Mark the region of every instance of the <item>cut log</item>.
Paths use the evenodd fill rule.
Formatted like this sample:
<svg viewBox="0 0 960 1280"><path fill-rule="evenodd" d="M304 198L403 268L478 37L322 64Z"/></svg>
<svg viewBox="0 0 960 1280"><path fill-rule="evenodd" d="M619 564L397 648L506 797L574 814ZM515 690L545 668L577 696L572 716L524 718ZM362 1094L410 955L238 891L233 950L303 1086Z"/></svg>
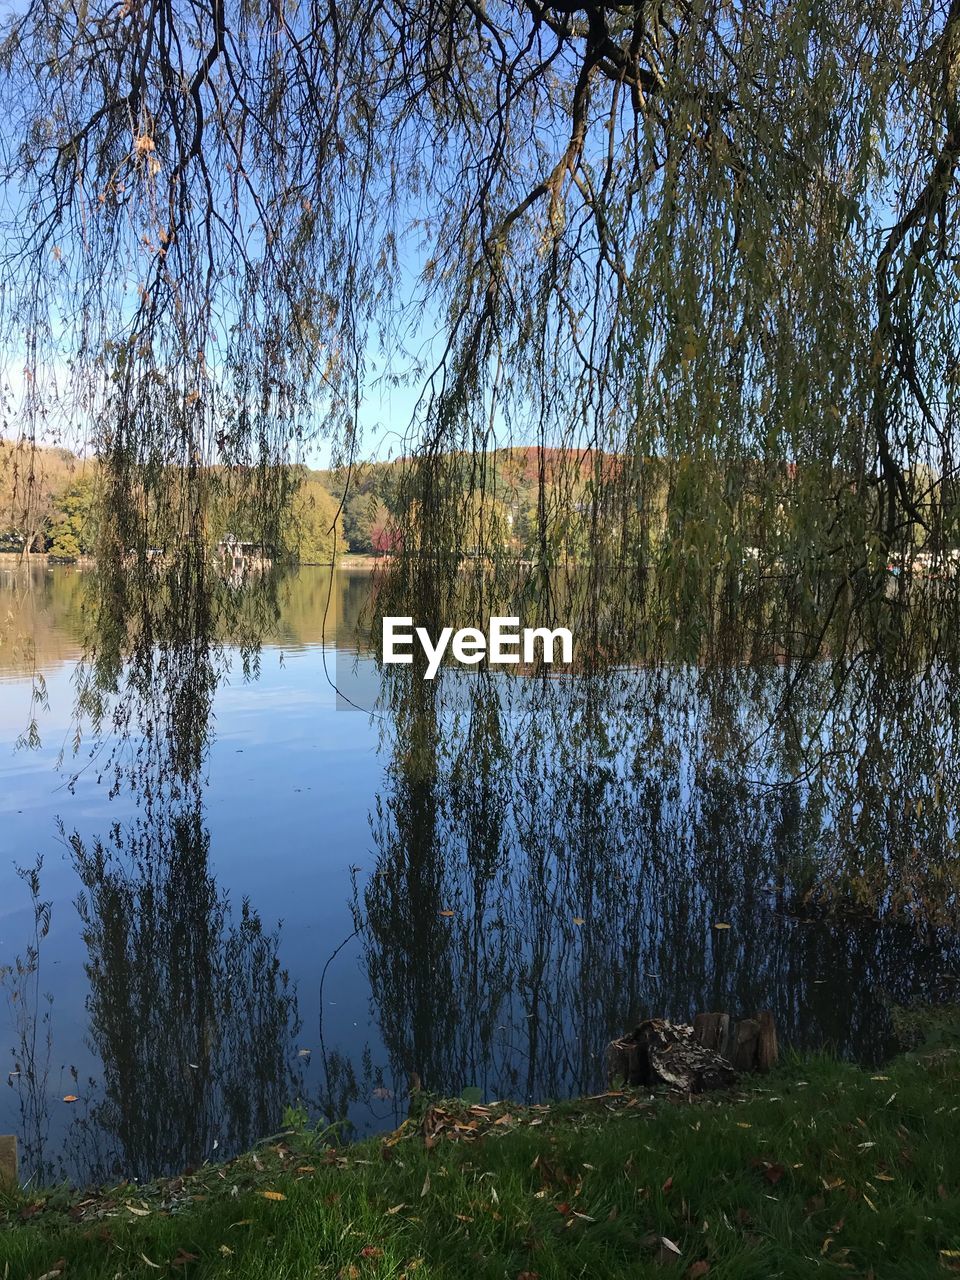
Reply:
<svg viewBox="0 0 960 1280"><path fill-rule="evenodd" d="M0 1135L0 1186L16 1187L18 1181L18 1161L17 1138L12 1135Z"/></svg>
<svg viewBox="0 0 960 1280"><path fill-rule="evenodd" d="M737 1074L730 1062L715 1050L700 1043L691 1025L671 1023L662 1019L649 1019L607 1047L607 1063L608 1077L611 1081L621 1080L631 1086L664 1086L685 1093L698 1093L708 1090L731 1088L737 1083Z"/></svg>
<svg viewBox="0 0 960 1280"><path fill-rule="evenodd" d="M745 1018L734 1023L726 1013L699 1013L694 1020L694 1030L699 1042L715 1050L730 1061L741 1072L764 1071L771 1069L778 1061L778 1043L774 1017L768 1009L751 1018Z"/></svg>
<svg viewBox="0 0 960 1280"><path fill-rule="evenodd" d="M759 1026L759 1036L757 1066L760 1071L770 1070L776 1063L778 1059L778 1041L774 1017L770 1011L761 1011L758 1016Z"/></svg>
<svg viewBox="0 0 960 1280"><path fill-rule="evenodd" d="M685 1092L700 1092L706 1089L729 1088L736 1084L737 1074L769 1070L778 1060L778 1043L773 1014L766 1009L754 1017L733 1021L726 1012L697 1014L692 1026L659 1019L646 1020L629 1033L609 1044L606 1053L608 1081L623 1081L629 1086L665 1086Z"/></svg>
<svg viewBox="0 0 960 1280"><path fill-rule="evenodd" d="M759 1022L751 1018L744 1018L737 1023L733 1050L732 1061L735 1067L741 1071L750 1072L755 1068L759 1037Z"/></svg>
<svg viewBox="0 0 960 1280"><path fill-rule="evenodd" d="M705 1047L713 1050L725 1057L730 1058L730 1018L728 1013L701 1013L696 1015L693 1026L696 1039Z"/></svg>

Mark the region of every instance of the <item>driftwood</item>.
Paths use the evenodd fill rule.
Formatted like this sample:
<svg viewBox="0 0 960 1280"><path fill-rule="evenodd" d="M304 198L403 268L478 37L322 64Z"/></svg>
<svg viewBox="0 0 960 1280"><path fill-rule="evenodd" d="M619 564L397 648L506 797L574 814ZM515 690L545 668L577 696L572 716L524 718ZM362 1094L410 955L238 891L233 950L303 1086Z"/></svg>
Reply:
<svg viewBox="0 0 960 1280"><path fill-rule="evenodd" d="M15 1187L18 1181L18 1163L17 1140L15 1136L0 1135L0 1187L4 1186Z"/></svg>
<svg viewBox="0 0 960 1280"><path fill-rule="evenodd" d="M730 1088L736 1084L738 1073L769 1069L776 1062L778 1053L775 1023L771 1013L763 1011L754 1018L745 1018L734 1023L726 1013L705 1013L697 1015L693 1025L672 1023L662 1019L650 1019L607 1046L607 1073L609 1081L620 1080L631 1086L664 1086L684 1092L698 1093L707 1090Z"/></svg>

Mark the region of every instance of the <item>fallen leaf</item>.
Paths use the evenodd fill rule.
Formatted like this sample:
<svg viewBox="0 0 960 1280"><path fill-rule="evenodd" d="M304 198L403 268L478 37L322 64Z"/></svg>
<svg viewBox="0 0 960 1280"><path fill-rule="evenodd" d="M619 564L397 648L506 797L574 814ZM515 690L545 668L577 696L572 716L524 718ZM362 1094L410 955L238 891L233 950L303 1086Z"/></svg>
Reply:
<svg viewBox="0 0 960 1280"><path fill-rule="evenodd" d="M581 917L573 917L573 923L578 926L581 926L585 924L585 918Z"/></svg>
<svg viewBox="0 0 960 1280"><path fill-rule="evenodd" d="M395 1215L407 1206L403 1203L401 1203L387 1209L387 1213L390 1215Z"/></svg>
<svg viewBox="0 0 960 1280"><path fill-rule="evenodd" d="M68 1094L63 1097L63 1101L66 1103L73 1103L79 1100L78 1099L77 1095Z"/></svg>
<svg viewBox="0 0 960 1280"><path fill-rule="evenodd" d="M764 1170L764 1178L772 1185L777 1185L784 1175L785 1171L784 1165L777 1163L768 1164Z"/></svg>
<svg viewBox="0 0 960 1280"><path fill-rule="evenodd" d="M360 1257L366 1259L378 1259L383 1256L383 1252L382 1248L376 1246L366 1245L360 1251Z"/></svg>
<svg viewBox="0 0 960 1280"><path fill-rule="evenodd" d="M659 1241L660 1247L658 1255L658 1261L662 1264L671 1263L681 1256L681 1252L680 1247L666 1236L660 1236Z"/></svg>
<svg viewBox="0 0 960 1280"><path fill-rule="evenodd" d="M449 909L439 910L439 916L446 918L450 918L454 916L455 912Z"/></svg>
<svg viewBox="0 0 960 1280"><path fill-rule="evenodd" d="M150 1267L153 1269L160 1270L161 1268L159 1265L153 1262L143 1253L141 1253L140 1256L143 1261Z"/></svg>
<svg viewBox="0 0 960 1280"><path fill-rule="evenodd" d="M714 925L714 929L719 930L727 930L731 929L731 924L724 922L716 922Z"/></svg>
<svg viewBox="0 0 960 1280"><path fill-rule="evenodd" d="M688 1280L698 1280L709 1273L710 1269L710 1264L705 1260L701 1260L692 1264L686 1274Z"/></svg>
<svg viewBox="0 0 960 1280"><path fill-rule="evenodd" d="M149 1216L149 1210L145 1208L135 1206L128 1202L124 1206L130 1213L140 1217Z"/></svg>
<svg viewBox="0 0 960 1280"><path fill-rule="evenodd" d="M171 1266L183 1266L194 1261L198 1261L198 1256L185 1250L180 1248L177 1254L172 1260Z"/></svg>
<svg viewBox="0 0 960 1280"><path fill-rule="evenodd" d="M428 1193L430 1188L430 1175L428 1170L425 1177L420 1194L421 1198L425 1197Z"/></svg>
<svg viewBox="0 0 960 1280"><path fill-rule="evenodd" d="M266 1190L262 1192L262 1196L267 1199L273 1201L282 1201L286 1199L285 1194L274 1190Z"/></svg>
<svg viewBox="0 0 960 1280"><path fill-rule="evenodd" d="M219 1252L225 1257L232 1256L234 1252L229 1246L225 1244L221 1244L219 1247Z"/></svg>
<svg viewBox="0 0 960 1280"><path fill-rule="evenodd" d="M55 1262L51 1269L38 1278L40 1280L55 1280L63 1274L67 1264L64 1257Z"/></svg>
<svg viewBox="0 0 960 1280"><path fill-rule="evenodd" d="M672 1188L673 1184L673 1179L670 1175L662 1185L661 1190L664 1192L668 1192Z"/></svg>

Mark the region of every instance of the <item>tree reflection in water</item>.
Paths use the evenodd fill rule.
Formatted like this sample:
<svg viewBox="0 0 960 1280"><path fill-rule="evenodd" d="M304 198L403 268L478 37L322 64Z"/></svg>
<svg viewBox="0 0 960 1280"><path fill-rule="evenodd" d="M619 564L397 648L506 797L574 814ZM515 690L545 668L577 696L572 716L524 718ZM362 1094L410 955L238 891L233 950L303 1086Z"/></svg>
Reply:
<svg viewBox="0 0 960 1280"><path fill-rule="evenodd" d="M209 837L198 805L167 810L158 819L112 830L109 838L86 847L76 836L69 841L84 891L79 904L87 951L89 1035L103 1066L102 1080L84 1132L99 1143L102 1175L150 1176L160 1170L178 1170L210 1157L216 1149L239 1151L276 1128L284 1105L298 1093L293 1038L298 1027L295 993L278 957L279 935L268 932L245 900L236 919L209 869ZM91 1168L89 1149L83 1163Z"/></svg>
<svg viewBox="0 0 960 1280"><path fill-rule="evenodd" d="M385 738L390 761L371 822L378 858L376 873L355 900L376 1016L397 1084L414 1071L428 1089L450 1092L477 1083L492 1095L537 1099L600 1087L606 1040L645 1014L688 1018L699 1009L774 1010L786 1042L874 1060L892 1049L889 1002L942 994L960 960L955 924L956 846L952 717L916 728L927 692L919 682L871 671L869 702L850 689L851 704L822 715L811 696L807 722L770 727L788 672L685 667L615 671L589 679L523 679L481 674L425 684L403 667L387 670L383 696L394 717ZM835 691L827 671L807 674L808 690L828 705ZM938 788L939 803L914 803Z"/></svg>
<svg viewBox="0 0 960 1280"><path fill-rule="evenodd" d="M605 1041L645 1013L687 1017L699 1009L774 1010L787 1042L876 1060L892 1048L889 1003L950 995L960 959L956 927L959 680L950 665L900 646L895 653L803 665L696 660L691 652L659 653L649 665L603 665L561 676L446 670L429 683L414 668L380 667L381 772L369 814L377 867L352 900L376 1035L359 1031L319 1045L324 1072L316 1109L363 1127L399 1118L410 1072L429 1089L451 1093L476 1084L492 1095L540 1099L599 1087ZM104 732L94 767L140 806L127 824L67 842L84 893L79 901L89 983L88 1036L98 1078L86 1083L57 1165L43 1148L43 1109L24 1117L28 1167L41 1176L144 1176L240 1149L278 1127L284 1105L309 1092L295 1044L298 1023L295 984L283 970L279 935L264 928L251 905L232 910L212 875L204 777L214 694L233 655L254 674L261 635L273 633L289 648L332 634L375 670L358 618L370 580L345 579L330 632L319 625L327 583L317 578L251 582L238 591L189 573L189 549L179 571L137 603L137 625L115 617L113 639L85 640L80 706ZM298 894L330 891L304 863L288 868ZM109 575L84 587L102 600Z"/></svg>
<svg viewBox="0 0 960 1280"><path fill-rule="evenodd" d="M279 1126L283 1109L302 1089L294 1042L299 1025L295 989L279 959L279 934L265 929L255 909L245 899L235 912L211 872L204 795L213 696L232 663L255 675L262 634L277 621L276 578L265 573L233 585L211 571L201 551L189 541L159 562L105 559L80 582L88 630L78 673L77 750L83 727L93 735L88 762L113 795L122 792L137 803L136 816L91 840L60 832L83 890L77 902L86 953L88 1045L99 1061L98 1076L76 1087L83 1096L56 1163L48 1158L45 1140L51 1118L41 1110L21 1111L26 1171L40 1181L59 1176L101 1179L150 1176L242 1149ZM23 1101L45 1066L33 1031L44 1012L38 1006L21 1018L18 1084ZM39 958L28 951L26 964L37 966Z"/></svg>

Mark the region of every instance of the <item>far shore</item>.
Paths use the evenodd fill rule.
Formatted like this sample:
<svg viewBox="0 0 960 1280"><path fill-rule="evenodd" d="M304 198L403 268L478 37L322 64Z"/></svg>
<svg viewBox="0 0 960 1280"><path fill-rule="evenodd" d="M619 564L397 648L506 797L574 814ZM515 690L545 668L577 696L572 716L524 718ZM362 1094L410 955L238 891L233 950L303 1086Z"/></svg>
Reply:
<svg viewBox="0 0 960 1280"><path fill-rule="evenodd" d="M328 569L332 567L342 570L371 570L389 557L361 554L348 553L339 557L333 566L328 562L301 562L299 567ZM7 569L24 568L35 566L56 567L64 562L60 559L47 553L33 553L27 557L18 552L0 551L0 566ZM95 558L91 556L80 556L65 562L65 567L89 568L96 564Z"/></svg>

